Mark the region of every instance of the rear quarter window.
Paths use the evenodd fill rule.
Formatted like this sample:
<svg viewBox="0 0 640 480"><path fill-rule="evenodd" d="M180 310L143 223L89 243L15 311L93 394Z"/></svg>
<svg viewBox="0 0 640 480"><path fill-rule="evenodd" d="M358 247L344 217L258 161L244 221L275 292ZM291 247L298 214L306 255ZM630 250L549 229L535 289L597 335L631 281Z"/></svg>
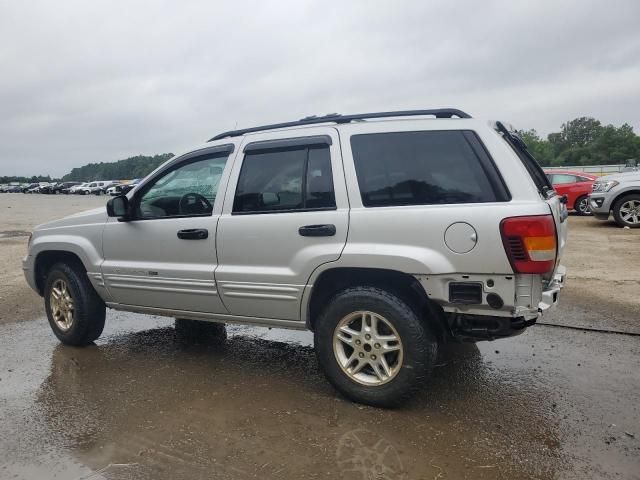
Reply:
<svg viewBox="0 0 640 480"><path fill-rule="evenodd" d="M350 141L363 204L367 207L405 205L476 203L506 201L510 198L493 163L472 131L419 131L353 135Z"/></svg>

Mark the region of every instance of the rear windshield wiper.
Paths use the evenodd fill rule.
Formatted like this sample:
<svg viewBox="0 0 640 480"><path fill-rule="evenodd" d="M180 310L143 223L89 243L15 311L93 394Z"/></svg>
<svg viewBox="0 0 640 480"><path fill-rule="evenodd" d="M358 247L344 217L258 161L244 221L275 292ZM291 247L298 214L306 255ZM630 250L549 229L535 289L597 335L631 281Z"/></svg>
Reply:
<svg viewBox="0 0 640 480"><path fill-rule="evenodd" d="M529 151L525 142L517 133L508 129L503 123L498 121L495 125L496 130L501 133L506 142L511 146L525 166L541 195L546 199L553 197L556 193L549 181L548 178L534 157Z"/></svg>

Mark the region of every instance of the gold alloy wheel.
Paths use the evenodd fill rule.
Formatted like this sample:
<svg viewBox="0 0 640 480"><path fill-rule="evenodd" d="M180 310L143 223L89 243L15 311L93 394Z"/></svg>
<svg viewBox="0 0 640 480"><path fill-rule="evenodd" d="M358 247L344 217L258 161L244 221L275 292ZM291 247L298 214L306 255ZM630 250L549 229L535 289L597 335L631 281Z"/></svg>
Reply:
<svg viewBox="0 0 640 480"><path fill-rule="evenodd" d="M49 300L50 304L50 308L53 319L57 327L64 332L68 331L73 326L74 313L75 309L73 299L70 294L68 286L65 280L61 279L54 280L51 290Z"/></svg>
<svg viewBox="0 0 640 480"><path fill-rule="evenodd" d="M368 311L356 311L342 318L334 330L333 341L333 348L335 357L343 372L351 379L358 383L368 386L379 386L392 380L399 372L402 366L403 356L403 345L398 333L391 323L381 315Z"/></svg>

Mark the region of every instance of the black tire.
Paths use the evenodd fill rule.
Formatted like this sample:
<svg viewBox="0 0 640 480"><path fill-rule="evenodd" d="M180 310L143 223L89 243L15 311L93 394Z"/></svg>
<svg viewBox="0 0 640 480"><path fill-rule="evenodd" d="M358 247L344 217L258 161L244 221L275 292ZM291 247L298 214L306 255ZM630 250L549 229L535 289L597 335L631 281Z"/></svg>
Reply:
<svg viewBox="0 0 640 480"><path fill-rule="evenodd" d="M630 202L635 202L635 208L640 208L640 194L631 194L626 196L625 196L616 201L613 207L613 213L614 219L617 225L621 227L640 228L640 211L637 211L636 215L632 217L630 221L625 220L623 217L624 212L620 212L623 207ZM637 220L633 220L634 217Z"/></svg>
<svg viewBox="0 0 640 480"><path fill-rule="evenodd" d="M82 267L74 264L58 263L52 267L47 276L44 292L45 306L49 323L56 337L64 344L78 346L89 345L100 336L104 328L106 308L104 303L95 291ZM62 280L66 285L74 304L73 317L70 328L66 331L60 328L56 322L52 310L52 289L57 280Z"/></svg>
<svg viewBox="0 0 640 480"><path fill-rule="evenodd" d="M588 195L584 195L577 198L574 204L574 209L577 214L581 216L586 216L591 215L591 210L588 201Z"/></svg>
<svg viewBox="0 0 640 480"><path fill-rule="evenodd" d="M406 303L398 297L384 290L374 287L359 286L340 292L332 299L316 321L314 337L315 348L320 367L331 384L347 398L360 403L378 407L393 407L399 405L417 391L428 377L435 362L437 354L437 339L429 329L426 321L421 321L418 314ZM334 352L333 335L341 320L352 313L361 311L372 312L383 317L394 327L402 343L403 359L398 372L392 379L380 385L363 385L347 375L339 364Z"/></svg>
<svg viewBox="0 0 640 480"><path fill-rule="evenodd" d="M227 334L225 324L204 321L184 319L175 319L175 330L178 338L189 343L193 343L211 345L220 345L224 344L227 338Z"/></svg>

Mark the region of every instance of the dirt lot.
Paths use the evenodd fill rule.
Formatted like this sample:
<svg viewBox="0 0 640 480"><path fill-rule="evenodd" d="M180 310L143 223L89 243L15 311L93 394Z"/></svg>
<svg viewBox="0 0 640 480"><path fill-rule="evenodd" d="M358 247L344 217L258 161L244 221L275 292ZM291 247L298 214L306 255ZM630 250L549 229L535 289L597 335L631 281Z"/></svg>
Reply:
<svg viewBox="0 0 640 480"><path fill-rule="evenodd" d="M414 402L399 410L378 410L341 400L318 372L309 333L228 326L230 338L224 347L186 345L177 339L169 319L108 312L106 332L93 348L77 349L58 345L45 321L41 299L26 287L19 264L26 248L27 234L35 224L105 203L106 198L0 194L0 371L0 478L148 479L167 478L296 478L401 479L640 478L640 336L540 325L515 338L472 345L451 345L442 351L433 378ZM571 217L569 245L563 261L570 273L557 310L543 318L544 323L640 334L640 231L625 230L589 218Z"/></svg>
<svg viewBox="0 0 640 480"><path fill-rule="evenodd" d="M0 193L0 270L0 322L19 321L32 318L42 313L42 300L26 285L22 271L21 261L26 253L28 235L36 225L105 204L106 196L47 195L7 194Z"/></svg>

